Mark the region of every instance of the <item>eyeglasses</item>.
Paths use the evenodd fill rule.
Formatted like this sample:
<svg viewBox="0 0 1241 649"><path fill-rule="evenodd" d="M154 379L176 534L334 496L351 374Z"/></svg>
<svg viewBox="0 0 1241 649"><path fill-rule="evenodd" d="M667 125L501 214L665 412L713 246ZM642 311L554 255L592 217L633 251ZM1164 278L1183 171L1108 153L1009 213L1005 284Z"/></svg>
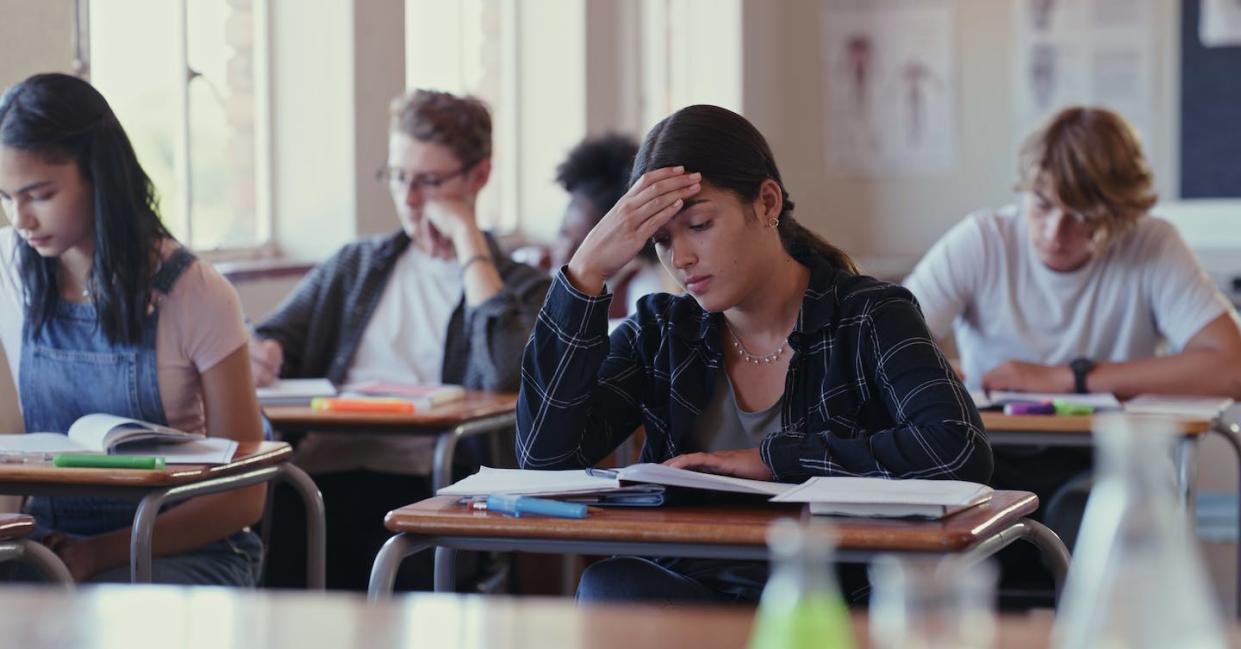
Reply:
<svg viewBox="0 0 1241 649"><path fill-rule="evenodd" d="M421 191L436 190L454 178L466 174L478 161L474 161L463 165L454 171L446 173L427 173L411 174L397 167L382 167L376 173L376 179L381 182L386 182L394 193L401 193L408 192L410 188L416 187Z"/></svg>

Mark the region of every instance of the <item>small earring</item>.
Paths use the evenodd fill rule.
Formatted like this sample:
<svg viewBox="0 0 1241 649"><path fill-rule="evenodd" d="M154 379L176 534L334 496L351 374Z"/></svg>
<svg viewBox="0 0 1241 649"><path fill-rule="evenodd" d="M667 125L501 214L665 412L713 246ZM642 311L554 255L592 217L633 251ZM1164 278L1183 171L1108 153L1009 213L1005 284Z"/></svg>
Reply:
<svg viewBox="0 0 1241 649"><path fill-rule="evenodd" d="M770 222L770 227L774 229L778 227L779 223L780 222L778 217L774 219Z"/></svg>

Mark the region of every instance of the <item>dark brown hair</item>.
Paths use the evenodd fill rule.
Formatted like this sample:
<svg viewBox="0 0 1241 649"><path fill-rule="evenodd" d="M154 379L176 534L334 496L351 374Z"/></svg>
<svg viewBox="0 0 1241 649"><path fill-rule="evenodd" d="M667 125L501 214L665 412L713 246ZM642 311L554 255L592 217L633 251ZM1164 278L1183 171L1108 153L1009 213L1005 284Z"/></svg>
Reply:
<svg viewBox="0 0 1241 649"><path fill-rule="evenodd" d="M440 144L450 149L464 164L470 165L492 156L492 126L491 117L487 107L481 100L470 96L461 97L445 92L430 90L416 89L392 101L390 108L390 130L395 133L402 133L418 141Z"/></svg>
<svg viewBox="0 0 1241 649"><path fill-rule="evenodd" d="M858 273L857 266L846 253L796 222L793 217L794 205L783 183L769 145L758 130L744 117L726 109L711 105L694 105L679 110L658 123L650 130L637 154L631 178L631 184L647 171L672 166L684 166L686 170L701 173L706 182L734 193L746 204L757 199L763 181L771 179L780 187L783 205L777 229L784 247L793 256L815 254L823 257L838 268L851 273Z"/></svg>

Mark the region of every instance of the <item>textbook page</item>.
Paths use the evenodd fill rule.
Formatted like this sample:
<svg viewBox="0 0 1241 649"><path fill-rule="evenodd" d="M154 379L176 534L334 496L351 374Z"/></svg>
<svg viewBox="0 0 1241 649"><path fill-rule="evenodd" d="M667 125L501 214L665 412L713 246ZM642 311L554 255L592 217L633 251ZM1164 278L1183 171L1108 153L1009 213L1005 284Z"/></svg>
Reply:
<svg viewBox="0 0 1241 649"><path fill-rule="evenodd" d="M756 480L713 474L670 467L660 464L644 463L629 466L617 471L619 480L652 483L673 486L718 491L776 496L796 486L792 484Z"/></svg>
<svg viewBox="0 0 1241 649"><path fill-rule="evenodd" d="M594 476L581 469L546 471L541 470L501 469L482 467L478 472L458 482L438 490L436 495L471 496L498 493L525 495L549 495L593 493L601 490L616 489L621 486L619 480Z"/></svg>

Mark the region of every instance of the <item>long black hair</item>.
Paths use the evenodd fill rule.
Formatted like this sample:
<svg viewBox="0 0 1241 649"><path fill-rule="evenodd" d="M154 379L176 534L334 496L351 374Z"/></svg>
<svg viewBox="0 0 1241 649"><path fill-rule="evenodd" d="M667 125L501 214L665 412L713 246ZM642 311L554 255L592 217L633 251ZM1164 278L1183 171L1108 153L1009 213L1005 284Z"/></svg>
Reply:
<svg viewBox="0 0 1241 649"><path fill-rule="evenodd" d="M171 236L158 216L158 199L151 181L139 163L130 142L108 103L92 85L73 76L52 73L35 75L9 88L0 99L0 145L35 154L52 163L75 162L83 179L92 185L95 253L88 283L101 328L110 343L138 344L151 298L153 273L160 241ZM18 247L29 320L38 332L51 319L59 298L58 259L41 257L29 244L20 240Z"/></svg>
<svg viewBox="0 0 1241 649"><path fill-rule="evenodd" d="M631 184L647 171L672 166L684 166L687 171L702 173L704 180L717 187L731 191L747 204L756 200L763 181L770 179L776 182L782 193L783 205L777 229L785 250L795 257L814 254L824 257L837 268L854 274L858 272L857 266L846 253L796 222L792 215L794 206L784 185L769 145L759 131L744 117L721 107L710 105L692 105L679 110L656 124L647 135L637 154L631 176Z"/></svg>

